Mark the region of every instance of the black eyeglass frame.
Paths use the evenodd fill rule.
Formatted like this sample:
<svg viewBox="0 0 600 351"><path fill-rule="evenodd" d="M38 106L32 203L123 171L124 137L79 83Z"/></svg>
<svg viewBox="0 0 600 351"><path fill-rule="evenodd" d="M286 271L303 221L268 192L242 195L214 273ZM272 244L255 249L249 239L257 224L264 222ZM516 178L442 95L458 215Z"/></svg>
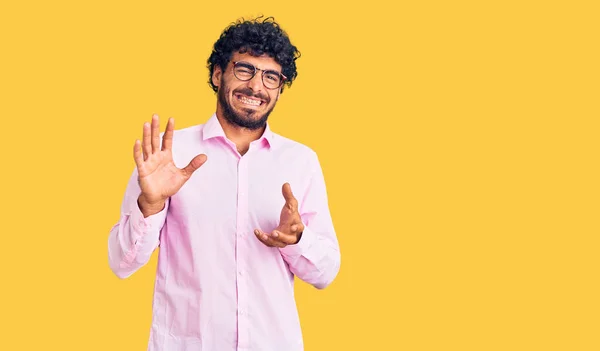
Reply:
<svg viewBox="0 0 600 351"><path fill-rule="evenodd" d="M285 75L279 72L272 70L267 70L258 68L250 63L243 61L230 61L234 64L232 68L234 76L238 79L242 81L248 81L252 80L258 71L262 71L261 78L263 84L268 90L273 90L281 88L287 79ZM277 75L280 77L280 82L279 86L271 88L267 86L264 80L265 73L269 73ZM250 78L246 79L239 78L236 74L236 67L241 64L243 64L245 68L253 68L253 72Z"/></svg>

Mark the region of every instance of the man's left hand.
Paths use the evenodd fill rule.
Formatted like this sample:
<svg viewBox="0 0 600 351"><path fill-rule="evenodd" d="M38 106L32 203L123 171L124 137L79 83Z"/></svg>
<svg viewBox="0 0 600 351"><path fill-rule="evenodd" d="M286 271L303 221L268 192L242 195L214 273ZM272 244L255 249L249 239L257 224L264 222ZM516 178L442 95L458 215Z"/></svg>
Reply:
<svg viewBox="0 0 600 351"><path fill-rule="evenodd" d="M266 233L259 229L255 229L254 233L261 242L270 247L275 247L282 248L288 245L292 245L298 243L304 230L304 225L301 220L298 210L298 202L293 194L289 183L285 183L282 188L282 192L285 202L280 215L280 223L278 227L270 233Z"/></svg>

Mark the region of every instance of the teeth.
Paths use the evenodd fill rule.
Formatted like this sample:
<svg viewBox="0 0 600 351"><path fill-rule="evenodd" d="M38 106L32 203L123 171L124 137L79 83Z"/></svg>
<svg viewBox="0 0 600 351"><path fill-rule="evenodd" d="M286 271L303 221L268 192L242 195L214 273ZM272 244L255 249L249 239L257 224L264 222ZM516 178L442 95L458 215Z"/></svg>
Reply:
<svg viewBox="0 0 600 351"><path fill-rule="evenodd" d="M251 99L244 97L240 97L240 99L243 103L252 105L257 106L258 106L262 103L261 102L260 100Z"/></svg>

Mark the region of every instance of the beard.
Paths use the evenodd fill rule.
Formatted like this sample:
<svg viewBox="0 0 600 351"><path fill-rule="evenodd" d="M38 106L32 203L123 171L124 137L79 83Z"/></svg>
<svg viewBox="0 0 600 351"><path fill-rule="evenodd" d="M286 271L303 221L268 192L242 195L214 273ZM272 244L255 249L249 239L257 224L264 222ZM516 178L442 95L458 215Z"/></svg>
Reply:
<svg viewBox="0 0 600 351"><path fill-rule="evenodd" d="M252 117L260 112L250 109L243 109L243 112L237 113L233 110L233 108L226 98L229 89L225 86L222 86L222 88L218 90L218 101L222 108L224 118L230 123L237 126L251 130L256 130L265 126L269 116L275 106L274 105L263 113L264 114L257 119ZM238 93L250 97L259 98L265 100L267 105L270 103L270 99L268 95L255 94L252 90L241 88L232 92L232 98L235 99L235 94Z"/></svg>

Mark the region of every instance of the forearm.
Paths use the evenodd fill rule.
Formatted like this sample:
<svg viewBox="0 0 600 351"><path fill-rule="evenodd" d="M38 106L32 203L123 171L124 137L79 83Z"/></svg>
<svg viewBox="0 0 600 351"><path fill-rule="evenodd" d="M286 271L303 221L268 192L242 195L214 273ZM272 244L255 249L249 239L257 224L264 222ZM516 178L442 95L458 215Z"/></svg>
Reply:
<svg viewBox="0 0 600 351"><path fill-rule="evenodd" d="M112 271L120 278L127 278L147 263L159 243L160 230L164 221L166 209L152 216L145 218L139 209L128 214L122 214L119 222L110 231L108 242L108 253L109 265Z"/></svg>
<svg viewBox="0 0 600 351"><path fill-rule="evenodd" d="M289 266L292 273L302 280L321 290L331 284L339 272L341 259L340 251L337 241L331 238L336 234L324 235L312 230L309 226L305 226L304 231L300 240L297 244L287 246L280 249L283 258Z"/></svg>
<svg viewBox="0 0 600 351"><path fill-rule="evenodd" d="M111 270L120 278L128 277L148 262L153 252L159 244L159 235L166 218L169 201L162 203L148 204L143 197L137 182L137 174L135 170L129 180L121 207L119 222L111 228L108 240L108 259Z"/></svg>
<svg viewBox="0 0 600 351"><path fill-rule="evenodd" d="M339 272L341 259L339 245L329 209L326 188L321 167L315 154L307 170L311 173L311 180L303 195L299 211L304 228L298 243L280 249L282 256L289 266L291 271L300 279L320 289L324 288L331 284Z"/></svg>

